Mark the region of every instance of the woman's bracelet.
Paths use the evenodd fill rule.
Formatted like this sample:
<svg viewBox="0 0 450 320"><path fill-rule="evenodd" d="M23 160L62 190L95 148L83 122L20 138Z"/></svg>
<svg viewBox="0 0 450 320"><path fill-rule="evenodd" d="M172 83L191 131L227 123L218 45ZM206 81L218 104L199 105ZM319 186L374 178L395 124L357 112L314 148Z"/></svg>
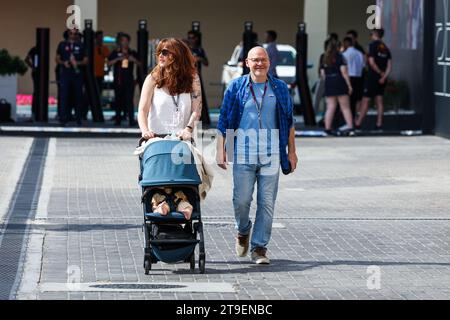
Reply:
<svg viewBox="0 0 450 320"><path fill-rule="evenodd" d="M191 132L193 131L193 127L192 127L188 125L185 127L188 128L192 131Z"/></svg>

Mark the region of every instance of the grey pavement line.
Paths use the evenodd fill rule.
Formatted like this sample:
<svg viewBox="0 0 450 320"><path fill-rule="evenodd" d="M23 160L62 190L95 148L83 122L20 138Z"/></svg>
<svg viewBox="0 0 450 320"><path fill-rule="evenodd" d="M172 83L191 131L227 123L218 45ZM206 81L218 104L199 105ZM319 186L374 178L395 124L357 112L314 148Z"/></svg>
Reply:
<svg viewBox="0 0 450 320"><path fill-rule="evenodd" d="M33 228L28 241L28 246L25 250L24 268L20 284L16 295L17 299L24 300L35 300L38 296L38 286L40 279L42 269L43 249L45 238L45 226L44 229ZM43 175L40 194L39 195L35 220L29 219L27 223L35 225L40 225L45 224L45 220L47 216L48 205L53 181L54 169L54 160L56 152L56 138L50 138L48 144L47 153L44 166L42 167Z"/></svg>
<svg viewBox="0 0 450 320"><path fill-rule="evenodd" d="M34 139L30 138L32 139L27 140L25 147L27 151L24 155L24 157L20 157L16 159L16 161L12 170L8 175L8 180L9 180L8 184L12 187L7 189L3 194L2 198L0 202L0 221L8 218L6 216L9 210L10 206L15 205L12 202L14 196L14 192L16 189L17 183L19 182L23 168L31 148L32 143Z"/></svg>
<svg viewBox="0 0 450 320"><path fill-rule="evenodd" d="M36 221L30 222L38 228L42 225L43 227L40 229L51 229L57 227L69 227L78 224L73 222L67 223L49 222L40 220L42 221ZM211 221L207 222L203 221L203 225L219 226L228 225L234 225L234 221ZM120 223L114 222L116 223L111 223L106 225L130 225L130 228L134 227L138 229L142 227L142 223L138 224L133 224L122 222L124 223ZM275 229L284 229L287 227L281 223L274 222L272 226ZM111 220L107 218L102 218L103 222L98 221L94 222L90 221L92 222L88 225L105 225L104 220ZM134 222L139 220L137 219L119 219L122 221L125 220L130 221ZM66 220L65 219L58 219L54 219L55 220ZM76 218L75 218L77 220L81 220ZM48 220L54 220L50 219Z"/></svg>
<svg viewBox="0 0 450 320"><path fill-rule="evenodd" d="M29 237L28 233L31 226L26 222L34 216L39 194L43 171L44 158L46 155L48 139L40 138L34 140L22 172L13 201L8 214L15 219L16 223L6 222L3 237L0 246L0 250L3 262L0 266L0 272L2 275L2 280L0 284L0 299L10 299L14 298L20 284L23 268L23 262Z"/></svg>
<svg viewBox="0 0 450 320"><path fill-rule="evenodd" d="M43 170L44 170L44 173L41 188L35 219L46 219L48 215L48 205L53 184L55 162L56 150L56 138L50 138L48 144L47 156Z"/></svg>

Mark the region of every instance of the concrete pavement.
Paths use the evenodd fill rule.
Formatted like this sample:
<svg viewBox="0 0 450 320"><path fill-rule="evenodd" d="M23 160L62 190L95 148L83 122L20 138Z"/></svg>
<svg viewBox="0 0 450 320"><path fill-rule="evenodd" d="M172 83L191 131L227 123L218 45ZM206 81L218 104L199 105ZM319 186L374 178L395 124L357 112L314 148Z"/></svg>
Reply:
<svg viewBox="0 0 450 320"><path fill-rule="evenodd" d="M23 259L17 275L20 287L12 296L19 299L379 299L449 299L450 292L450 141L436 137L422 137L362 138L322 138L298 139L299 170L293 175L281 177L272 238L268 253L272 261L270 266L254 266L248 259L235 258L233 215L231 199L231 170L222 171L217 168L213 188L202 206L205 228L207 259L206 274L191 273L187 264L156 264L148 277L143 274L140 191L137 185L138 163L132 152L137 142L133 139L77 139L53 138L49 141L42 185L35 217L30 222L23 250ZM97 292L76 286L77 281L84 284L131 283L162 285L146 291L110 289ZM1 160L0 176L5 177L24 155L10 150L19 139L10 137L0 137L1 150L16 154L19 159L9 156ZM165 290L163 284L185 284L185 291L172 287ZM2 183L2 195L13 186ZM212 292L205 292L204 283L209 283ZM69 291L66 283L75 283Z"/></svg>

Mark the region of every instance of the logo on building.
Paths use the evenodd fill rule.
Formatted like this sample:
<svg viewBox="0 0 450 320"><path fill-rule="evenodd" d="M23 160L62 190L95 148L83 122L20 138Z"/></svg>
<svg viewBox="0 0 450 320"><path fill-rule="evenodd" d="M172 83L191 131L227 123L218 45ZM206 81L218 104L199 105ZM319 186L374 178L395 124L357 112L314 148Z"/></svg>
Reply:
<svg viewBox="0 0 450 320"><path fill-rule="evenodd" d="M381 27L381 10L380 6L376 5L372 5L367 7L366 13L370 15L367 20L366 25L369 30L380 29Z"/></svg>
<svg viewBox="0 0 450 320"><path fill-rule="evenodd" d="M66 25L67 29L79 29L81 25L81 8L77 5L71 5L67 7L66 12L66 13L71 15L66 19Z"/></svg>

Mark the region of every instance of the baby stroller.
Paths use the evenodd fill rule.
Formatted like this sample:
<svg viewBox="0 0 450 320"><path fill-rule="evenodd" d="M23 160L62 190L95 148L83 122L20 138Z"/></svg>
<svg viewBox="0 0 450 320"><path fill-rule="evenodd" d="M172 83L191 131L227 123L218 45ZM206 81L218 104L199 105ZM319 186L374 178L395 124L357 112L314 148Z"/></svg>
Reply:
<svg viewBox="0 0 450 320"><path fill-rule="evenodd" d="M202 183L198 173L193 155L187 143L179 140L170 140L164 139L153 142L145 148L144 152L140 157L140 168L139 183L142 188L142 200L144 219L143 227L144 237L144 266L145 274L148 275L152 265L158 262L173 263L183 262L190 263L190 269L195 270L195 248L199 243L199 253L198 266L201 274L205 272L205 252L203 226L201 219L200 197L198 186ZM152 210L152 196L162 188L170 188L175 191L182 191L187 197L193 208L191 218L187 221L181 212L170 212L164 216Z"/></svg>

